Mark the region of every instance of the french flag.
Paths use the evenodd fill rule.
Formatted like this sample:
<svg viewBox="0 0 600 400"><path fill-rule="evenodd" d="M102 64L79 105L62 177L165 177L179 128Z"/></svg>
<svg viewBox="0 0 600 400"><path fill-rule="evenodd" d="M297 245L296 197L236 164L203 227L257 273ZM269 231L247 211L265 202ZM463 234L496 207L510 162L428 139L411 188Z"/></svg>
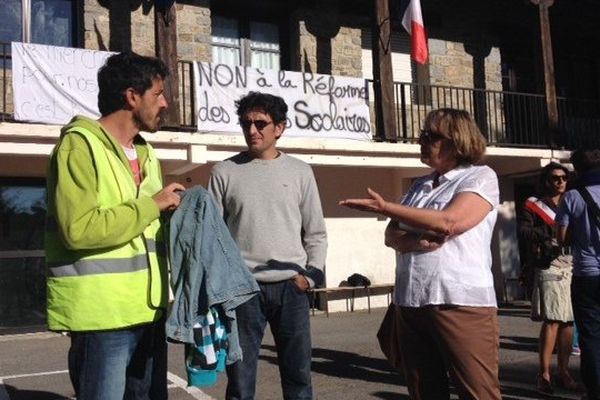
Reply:
<svg viewBox="0 0 600 400"><path fill-rule="evenodd" d="M411 36L411 57L418 63L425 64L428 58L427 38L423 21L421 9L420 0L411 0L402 18L402 25Z"/></svg>

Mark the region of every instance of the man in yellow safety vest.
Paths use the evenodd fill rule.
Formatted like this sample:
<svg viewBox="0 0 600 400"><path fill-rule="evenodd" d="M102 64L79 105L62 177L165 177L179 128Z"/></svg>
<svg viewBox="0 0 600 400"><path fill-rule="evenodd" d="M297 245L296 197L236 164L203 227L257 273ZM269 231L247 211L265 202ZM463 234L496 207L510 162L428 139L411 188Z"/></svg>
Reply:
<svg viewBox="0 0 600 400"><path fill-rule="evenodd" d="M164 336L164 317L168 296L168 274L165 247L159 216L161 211L177 208L180 201L176 191L185 189L181 184L173 183L163 188L160 166L153 148L140 136L139 131L154 132L158 130L161 112L168 106L163 91L163 82L167 74L166 66L158 59L125 52L110 56L98 73L98 104L101 117L98 121L78 115L62 129L60 139L51 156L47 178L48 211L45 242L47 266L47 309L49 330L70 332L71 344L68 357L69 371L78 400L163 399L167 399L166 376L166 342Z"/></svg>

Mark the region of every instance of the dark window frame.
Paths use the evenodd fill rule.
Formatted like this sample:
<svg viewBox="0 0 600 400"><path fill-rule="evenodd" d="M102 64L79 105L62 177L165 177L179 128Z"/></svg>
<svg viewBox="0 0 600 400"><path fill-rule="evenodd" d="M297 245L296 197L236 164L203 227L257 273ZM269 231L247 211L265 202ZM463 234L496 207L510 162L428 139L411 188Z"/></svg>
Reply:
<svg viewBox="0 0 600 400"><path fill-rule="evenodd" d="M84 40L84 28L83 24L84 18L84 0L63 0L71 3L71 11L72 21L70 29L70 36L72 43L72 47L78 48L83 46ZM10 42L5 42L0 37L0 43L7 43L7 46L2 46L2 50L0 53L0 63L7 68L11 68L12 66L10 61L11 57L11 51ZM27 43L37 43L28 38L23 37L23 31L20 34L20 42ZM25 1L30 2L33 0L20 0L21 4L21 15L22 23L25 18L24 14L23 5ZM28 23L31 25L31 16L30 14ZM29 29L29 36L32 36L31 29Z"/></svg>
<svg viewBox="0 0 600 400"><path fill-rule="evenodd" d="M248 67L251 65L251 56L252 50L257 50L271 53L279 55L279 64L281 70L289 70L290 64L289 50L286 44L289 40L289 33L286 27L287 18L274 15L258 15L254 13L247 14L227 12L218 8L212 10L212 16L236 20L239 34L240 43L239 47L234 45L219 44L220 47L239 48L241 61L240 65ZM279 52L258 48L253 48L251 44L251 23L265 23L275 25L278 31L279 45ZM211 47L216 45L211 42Z"/></svg>

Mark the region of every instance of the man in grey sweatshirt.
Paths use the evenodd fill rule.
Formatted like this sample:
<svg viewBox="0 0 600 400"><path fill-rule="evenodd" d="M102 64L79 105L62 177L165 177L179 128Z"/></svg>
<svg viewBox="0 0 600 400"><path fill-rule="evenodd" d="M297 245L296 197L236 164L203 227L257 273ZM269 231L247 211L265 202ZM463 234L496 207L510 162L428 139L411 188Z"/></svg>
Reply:
<svg viewBox="0 0 600 400"><path fill-rule="evenodd" d="M327 243L325 225L316 181L309 165L278 150L276 144L286 128L287 105L281 97L255 92L251 92L236 102L237 112L248 149L214 166L208 187L222 211L225 220L247 264L260 286L260 294L237 308L238 330L244 359L227 367L228 382L226 398L232 400L255 399L257 361L266 323L270 325L276 344L284 399L313 399L310 371L311 363L311 348L308 289L323 283Z"/></svg>

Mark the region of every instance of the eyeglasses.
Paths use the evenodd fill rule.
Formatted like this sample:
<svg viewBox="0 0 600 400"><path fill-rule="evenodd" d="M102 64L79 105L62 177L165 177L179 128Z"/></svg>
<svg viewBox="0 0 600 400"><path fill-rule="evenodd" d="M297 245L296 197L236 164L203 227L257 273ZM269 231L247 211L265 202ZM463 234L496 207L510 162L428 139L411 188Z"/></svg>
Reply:
<svg viewBox="0 0 600 400"><path fill-rule="evenodd" d="M274 122L272 121L258 120L240 120L240 124L243 130L248 131L253 123L254 125L258 131L262 131L265 127Z"/></svg>
<svg viewBox="0 0 600 400"><path fill-rule="evenodd" d="M565 183L568 179L566 175L551 175L551 180L556 183L564 181Z"/></svg>
<svg viewBox="0 0 600 400"><path fill-rule="evenodd" d="M428 130L421 130L420 132L419 141L422 142L422 141L433 142L449 139L449 138L442 134L437 132L435 132Z"/></svg>

